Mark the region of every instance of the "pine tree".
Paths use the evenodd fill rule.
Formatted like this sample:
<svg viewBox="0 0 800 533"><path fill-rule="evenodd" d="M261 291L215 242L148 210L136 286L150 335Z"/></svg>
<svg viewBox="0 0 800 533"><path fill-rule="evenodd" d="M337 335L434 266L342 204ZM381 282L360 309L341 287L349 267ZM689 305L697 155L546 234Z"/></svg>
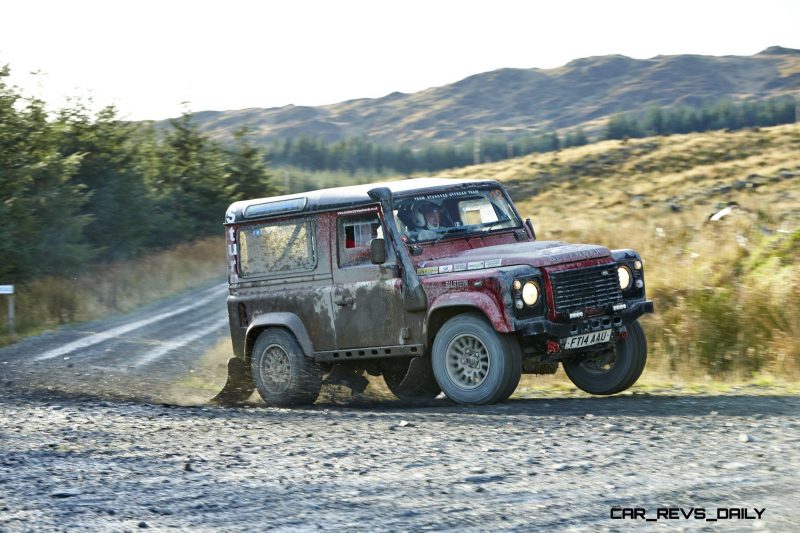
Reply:
<svg viewBox="0 0 800 533"><path fill-rule="evenodd" d="M59 273L68 274L77 271L92 255L91 247L84 242L83 233L90 217L80 212L88 199L87 188L73 181L82 158L82 154L62 155L58 150L59 128L48 121L44 103L36 99L26 100L4 82L10 70L5 66L0 69L0 192L0 258L0 278L13 282L19 282L41 274Z"/></svg>
<svg viewBox="0 0 800 533"><path fill-rule="evenodd" d="M219 226L230 199L227 190L228 181L225 160L221 148L201 133L191 119L191 115L187 112L179 118L170 121L171 126L160 147L160 168L157 180L157 187L159 192L158 205L160 212L160 224L169 231L160 232L156 239L163 244L184 241L197 236L219 233Z"/></svg>
<svg viewBox="0 0 800 533"><path fill-rule="evenodd" d="M146 244L153 230L153 198L146 184L140 145L137 141L137 125L120 121L115 108L109 107L101 110L93 120L84 106L77 105L60 112L56 123L64 129L58 145L63 155L82 154L73 182L86 186L91 193L81 212L93 219L87 226L86 237L88 244L98 251L101 259L121 260L135 256Z"/></svg>
<svg viewBox="0 0 800 533"><path fill-rule="evenodd" d="M226 150L227 162L227 172L228 188L231 201L272 196L278 193L265 160L264 152L253 145L248 139L249 131L245 128L241 128L234 133L234 143L232 147Z"/></svg>

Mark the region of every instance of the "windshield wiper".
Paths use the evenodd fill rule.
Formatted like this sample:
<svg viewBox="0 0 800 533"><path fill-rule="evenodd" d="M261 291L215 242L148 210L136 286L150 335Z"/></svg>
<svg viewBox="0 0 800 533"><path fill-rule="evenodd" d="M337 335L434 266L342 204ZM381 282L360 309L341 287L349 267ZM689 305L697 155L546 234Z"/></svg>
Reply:
<svg viewBox="0 0 800 533"><path fill-rule="evenodd" d="M511 222L511 219L505 219L503 220L499 220L492 223L491 222L489 226L484 225L481 227L482 231L487 232L487 233L493 230L494 229L498 226L506 223Z"/></svg>
<svg viewBox="0 0 800 533"><path fill-rule="evenodd" d="M449 234L460 232L464 232L468 231L468 226L455 226L449 228L442 233L439 237L438 236L434 242L433 240L433 245L437 244L440 240Z"/></svg>

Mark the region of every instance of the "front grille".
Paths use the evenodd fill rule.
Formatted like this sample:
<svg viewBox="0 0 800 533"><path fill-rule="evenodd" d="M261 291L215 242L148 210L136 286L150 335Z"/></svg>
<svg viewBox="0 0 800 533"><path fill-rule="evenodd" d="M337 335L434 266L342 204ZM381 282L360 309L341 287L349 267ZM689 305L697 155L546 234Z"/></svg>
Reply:
<svg viewBox="0 0 800 533"><path fill-rule="evenodd" d="M623 298L619 284L616 264L611 263L579 269L551 272L550 276L553 292L555 309L558 313L584 309L604 307L619 302L623 302Z"/></svg>

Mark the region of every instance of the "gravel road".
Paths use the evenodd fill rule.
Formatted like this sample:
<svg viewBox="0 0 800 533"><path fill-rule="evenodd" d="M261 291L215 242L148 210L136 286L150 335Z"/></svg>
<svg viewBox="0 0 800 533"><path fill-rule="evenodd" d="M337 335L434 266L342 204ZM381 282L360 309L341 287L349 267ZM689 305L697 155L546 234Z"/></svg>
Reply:
<svg viewBox="0 0 800 533"><path fill-rule="evenodd" d="M202 360L225 331L224 287L215 286L155 304L130 315L58 330L0 350L0 530L127 530L150 529L226 530L274 528L280 530L612 530L648 527L660 529L797 531L800 525L797 496L800 492L800 397L743 388L731 394L710 396L632 393L610 398L571 397L515 398L503 405L465 408L440 399L417 407L367 395L345 403L324 399L310 409L268 409L257 401L236 409L205 405L196 384L225 378ZM657 508L674 507L674 514L701 509L718 522L692 517L660 518L658 522L611 519L612 507L643 508L647 518L656 518ZM736 508L753 518L762 509L761 519L726 520Z"/></svg>

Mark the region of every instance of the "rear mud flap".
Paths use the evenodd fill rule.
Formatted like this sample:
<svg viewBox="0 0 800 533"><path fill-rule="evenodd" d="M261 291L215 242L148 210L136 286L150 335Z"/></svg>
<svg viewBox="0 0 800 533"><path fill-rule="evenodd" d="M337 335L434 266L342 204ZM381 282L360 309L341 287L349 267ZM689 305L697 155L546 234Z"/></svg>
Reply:
<svg viewBox="0 0 800 533"><path fill-rule="evenodd" d="M229 359L227 364L228 372L227 380L222 390L209 401L221 405L233 405L243 403L252 396L255 386L252 377L250 368L245 362L238 358L234 357Z"/></svg>
<svg viewBox="0 0 800 533"><path fill-rule="evenodd" d="M402 383L402 384L413 383L418 383L423 381L429 377L431 373L431 366L430 359L422 357L414 357L410 362L407 374Z"/></svg>

